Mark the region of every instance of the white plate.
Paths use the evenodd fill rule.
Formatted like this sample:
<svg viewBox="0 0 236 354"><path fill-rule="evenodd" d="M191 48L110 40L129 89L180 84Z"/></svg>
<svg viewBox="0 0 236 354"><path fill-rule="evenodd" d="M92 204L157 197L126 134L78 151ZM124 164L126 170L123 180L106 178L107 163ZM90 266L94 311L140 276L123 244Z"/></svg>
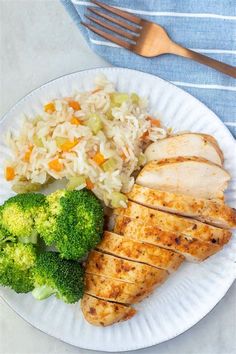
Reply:
<svg viewBox="0 0 236 354"><path fill-rule="evenodd" d="M67 305L53 297L41 302L34 300L31 294L19 295L5 288L1 288L0 293L9 305L23 318L37 328L66 342L82 348L106 351L122 351L143 348L168 340L187 330L205 316L219 301L225 294L234 280L236 272L235 268L236 240L232 240L221 252L200 264L186 263L161 287L151 296L138 305L138 314L129 321L106 328L100 328L89 325L83 318L79 304ZM92 87L94 78L99 73L104 72L109 79L115 82L118 90L123 91L136 92L142 96L147 96L150 101L151 111L157 113L167 126L172 127L177 131L189 130L211 134L218 140L225 156L225 167L231 173L232 181L227 193L227 200L232 206L236 204L236 151L235 141L227 129L215 114L193 97L180 89L154 76L136 71L118 68L105 68L85 71L76 73L59 78L43 86L27 95L10 110L0 123L0 167L10 151L1 143L8 128L18 129L21 123L20 117L23 112L30 115L39 113L44 103L56 97L68 96L75 90L86 90ZM0 183L0 203L12 194L9 184L5 182L1 168Z"/></svg>

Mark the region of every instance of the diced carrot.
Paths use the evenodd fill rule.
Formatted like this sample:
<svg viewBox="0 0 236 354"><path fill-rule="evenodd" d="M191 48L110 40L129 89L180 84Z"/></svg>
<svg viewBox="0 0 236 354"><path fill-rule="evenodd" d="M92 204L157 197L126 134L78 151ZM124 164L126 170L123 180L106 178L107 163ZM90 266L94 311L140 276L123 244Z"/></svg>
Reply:
<svg viewBox="0 0 236 354"><path fill-rule="evenodd" d="M73 116L70 122L72 124L77 126L82 124L80 120L76 117Z"/></svg>
<svg viewBox="0 0 236 354"><path fill-rule="evenodd" d="M121 157L123 161L125 161L127 157L126 156L124 153L125 152L122 152Z"/></svg>
<svg viewBox="0 0 236 354"><path fill-rule="evenodd" d="M93 90L92 93L93 94L98 92L101 91L101 88L97 88Z"/></svg>
<svg viewBox="0 0 236 354"><path fill-rule="evenodd" d="M56 108L55 110L55 104L52 102L50 102L44 105L44 111L50 114L53 114L51 113L55 112Z"/></svg>
<svg viewBox="0 0 236 354"><path fill-rule="evenodd" d="M23 161L28 163L29 161L30 163L30 158L32 153L33 147L34 146L30 146L29 148L25 153L24 158L23 156Z"/></svg>
<svg viewBox="0 0 236 354"><path fill-rule="evenodd" d="M48 164L49 168L57 172L61 172L62 171L64 167L62 163L58 160L60 159L55 159L51 161Z"/></svg>
<svg viewBox="0 0 236 354"><path fill-rule="evenodd" d="M15 171L13 167L9 166L7 166L5 170L5 177L7 181L10 181L14 179L15 177Z"/></svg>
<svg viewBox="0 0 236 354"><path fill-rule="evenodd" d="M77 111L81 109L80 104L76 101L72 100L68 102L69 107L73 108L75 112L76 111Z"/></svg>
<svg viewBox="0 0 236 354"><path fill-rule="evenodd" d="M149 134L149 132L148 131L144 132L145 133L141 136L141 140L145 140L143 141L148 140Z"/></svg>
<svg viewBox="0 0 236 354"><path fill-rule="evenodd" d="M148 116L147 119L148 120L150 121L152 126L161 127L161 123L160 120L154 118L150 116Z"/></svg>
<svg viewBox="0 0 236 354"><path fill-rule="evenodd" d="M91 178L87 178L86 181L86 183L87 189L92 190L94 188L94 184L93 183L90 179Z"/></svg>
<svg viewBox="0 0 236 354"><path fill-rule="evenodd" d="M105 162L105 159L103 155L99 152L98 152L94 155L93 159L99 166Z"/></svg>
<svg viewBox="0 0 236 354"><path fill-rule="evenodd" d="M61 145L60 146L60 147L63 152L67 152L69 151L78 144L81 139L76 139L73 141L69 141L69 140L65 142Z"/></svg>

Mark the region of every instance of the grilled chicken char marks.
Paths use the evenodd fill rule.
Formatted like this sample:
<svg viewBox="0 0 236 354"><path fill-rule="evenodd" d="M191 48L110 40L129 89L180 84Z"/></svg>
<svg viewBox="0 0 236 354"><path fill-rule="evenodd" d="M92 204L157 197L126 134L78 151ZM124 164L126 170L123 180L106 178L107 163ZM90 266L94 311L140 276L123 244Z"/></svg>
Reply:
<svg viewBox="0 0 236 354"><path fill-rule="evenodd" d="M139 262L145 263L151 266L167 270L168 272L172 272L178 269L184 259L184 257L172 251L168 250L149 244L143 242L139 242L132 239L127 239L120 235L107 231L105 231L101 243L97 247L100 251L115 255L123 258L128 259Z"/></svg>
<svg viewBox="0 0 236 354"><path fill-rule="evenodd" d="M87 321L91 324L97 326L108 326L113 324L119 322L127 320L131 318L135 315L136 311L135 309L129 306L124 305L117 303L107 301L85 294L81 302L81 308L84 316Z"/></svg>
<svg viewBox="0 0 236 354"><path fill-rule="evenodd" d="M88 258L86 265L86 272L92 274L96 275L100 275L111 278L116 279L135 284L139 283L143 285L147 288L155 286L162 283L167 277L168 273L166 270L160 269L144 264L120 258L111 255L96 251L91 251Z"/></svg>
<svg viewBox="0 0 236 354"><path fill-rule="evenodd" d="M227 228L236 227L236 210L231 208L219 200L213 200L203 199L186 195L173 193L165 191L157 190L135 184L131 192L127 195L130 200L141 204L148 207L176 214L183 216L192 217L199 220L199 221L208 223L218 227Z"/></svg>

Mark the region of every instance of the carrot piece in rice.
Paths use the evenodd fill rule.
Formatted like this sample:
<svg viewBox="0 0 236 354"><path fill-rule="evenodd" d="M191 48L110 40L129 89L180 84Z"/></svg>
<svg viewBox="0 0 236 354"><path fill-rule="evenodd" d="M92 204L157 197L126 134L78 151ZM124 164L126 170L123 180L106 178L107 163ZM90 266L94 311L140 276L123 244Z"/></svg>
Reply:
<svg viewBox="0 0 236 354"><path fill-rule="evenodd" d="M159 127L160 128L161 127L161 123L160 120L154 118L150 116L148 116L147 119L148 120L150 121L152 126Z"/></svg>
<svg viewBox="0 0 236 354"><path fill-rule="evenodd" d="M95 154L93 158L93 159L99 166L105 162L105 159L103 155L99 152Z"/></svg>
<svg viewBox="0 0 236 354"><path fill-rule="evenodd" d="M127 157L123 151L122 154L120 156L123 161L125 161Z"/></svg>
<svg viewBox="0 0 236 354"><path fill-rule="evenodd" d="M91 178L87 178L86 181L86 183L87 189L92 190L94 188L94 184L93 183L90 179Z"/></svg>
<svg viewBox="0 0 236 354"><path fill-rule="evenodd" d="M5 177L7 181L10 181L14 179L15 177L15 171L13 167L9 166L8 165L5 169Z"/></svg>
<svg viewBox="0 0 236 354"><path fill-rule="evenodd" d="M82 124L80 120L76 117L72 117L71 121L69 122L72 124L77 126Z"/></svg>
<svg viewBox="0 0 236 354"><path fill-rule="evenodd" d="M71 100L73 101L69 101L68 106L69 104L69 107L73 108L74 111L77 111L81 109L80 105L77 101Z"/></svg>
<svg viewBox="0 0 236 354"><path fill-rule="evenodd" d="M145 141L149 139L149 132L147 131L145 131L141 137L140 139Z"/></svg>
<svg viewBox="0 0 236 354"><path fill-rule="evenodd" d="M55 159L51 161L48 164L49 168L55 171L56 172L60 172L62 171L64 167L62 163L58 160L60 159Z"/></svg>
<svg viewBox="0 0 236 354"><path fill-rule="evenodd" d="M52 102L50 102L44 105L44 110L45 112L50 114L54 112L55 112L56 108L55 110L55 104Z"/></svg>
<svg viewBox="0 0 236 354"><path fill-rule="evenodd" d="M30 158L32 153L33 147L34 146L30 146L29 148L25 153L23 159L23 161L28 163L29 161L30 163Z"/></svg>
<svg viewBox="0 0 236 354"><path fill-rule="evenodd" d="M76 139L73 141L69 141L69 140L63 143L60 147L63 152L67 152L69 151L78 144L81 139Z"/></svg>

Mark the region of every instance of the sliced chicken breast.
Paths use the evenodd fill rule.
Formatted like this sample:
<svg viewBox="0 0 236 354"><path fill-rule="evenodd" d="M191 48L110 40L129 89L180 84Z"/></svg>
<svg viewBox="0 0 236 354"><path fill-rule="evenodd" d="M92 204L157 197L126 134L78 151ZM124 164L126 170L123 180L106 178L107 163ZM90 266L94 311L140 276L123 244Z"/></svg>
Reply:
<svg viewBox="0 0 236 354"><path fill-rule="evenodd" d="M158 161L152 161L146 164L139 174L136 180L136 183L145 187L176 193L189 195L195 197L209 199L223 199L224 197L223 193L227 187L230 177L227 171L217 165L202 158L196 157L178 157L174 158Z"/></svg>
<svg viewBox="0 0 236 354"><path fill-rule="evenodd" d="M167 232L173 233L178 236L182 235L188 237L189 239L194 238L200 241L206 241L212 244L222 246L228 242L231 236L231 232L228 230L219 228L211 225L205 224L199 221L167 213L162 211L151 209L142 205L129 201L127 208L119 208L114 210L114 214L122 216L126 216L132 220L135 219L139 224L141 223L145 224L145 227L154 227Z"/></svg>
<svg viewBox="0 0 236 354"><path fill-rule="evenodd" d="M178 134L180 135L171 136L165 139L159 140L153 143L146 148L145 154L147 161L168 159L178 157L188 157L192 156L201 157L214 163L219 165L223 165L223 154L216 140L211 136L205 134L191 133Z"/></svg>
<svg viewBox="0 0 236 354"><path fill-rule="evenodd" d="M196 262L202 261L219 251L222 247L218 244L200 240L190 236L178 234L173 232L165 231L161 230L158 225L154 226L146 226L149 224L145 224L136 219L132 219L128 217L124 216L118 216L115 223L114 232L119 233L126 238L132 238L136 240L148 243L174 251L179 253L183 256L189 261Z"/></svg>
<svg viewBox="0 0 236 354"><path fill-rule="evenodd" d="M167 278L168 274L167 270L160 269L144 264L124 259L119 258L111 255L96 251L91 251L89 255L88 259L86 263L86 272L92 274L105 276L111 278L116 279L135 284L138 283L143 284L147 288L153 287L155 285L163 282Z"/></svg>
<svg viewBox="0 0 236 354"><path fill-rule="evenodd" d="M177 270L178 268L184 260L184 257L179 254L169 250L158 247L142 242L135 241L131 239L127 239L120 235L107 231L105 231L101 243L96 247L101 251L111 254L116 255L123 258L128 259L135 261L140 262L159 268L166 270L170 273Z"/></svg>
<svg viewBox="0 0 236 354"><path fill-rule="evenodd" d="M105 300L117 302L123 304L133 304L139 302L152 293L155 287L150 288L146 288L145 286L138 284L134 284L102 276L95 275L86 273L85 280L85 293L99 298Z"/></svg>
<svg viewBox="0 0 236 354"><path fill-rule="evenodd" d="M95 297L85 294L81 301L81 308L84 316L87 321L91 324L97 326L108 326L113 324L119 322L127 320L131 318L136 314L136 310L134 308L120 304L99 299Z"/></svg>
<svg viewBox="0 0 236 354"><path fill-rule="evenodd" d="M127 195L130 200L141 204L148 207L184 216L192 217L199 220L219 227L226 228L236 227L236 210L231 208L222 202L221 201L204 199L189 196L189 195L178 194L165 191L157 190L135 184L131 192Z"/></svg>

